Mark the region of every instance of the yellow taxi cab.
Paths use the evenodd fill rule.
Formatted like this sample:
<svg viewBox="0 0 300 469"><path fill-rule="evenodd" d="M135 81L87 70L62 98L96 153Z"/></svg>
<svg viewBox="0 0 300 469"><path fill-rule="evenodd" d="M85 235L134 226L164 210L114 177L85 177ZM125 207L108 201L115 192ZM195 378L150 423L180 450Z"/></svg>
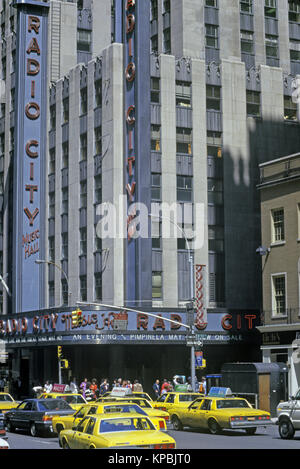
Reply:
<svg viewBox="0 0 300 469"><path fill-rule="evenodd" d="M130 391L127 395L133 397L137 397L146 399L152 402L153 400L148 393L144 392L140 392ZM112 395L113 391L109 392L107 392L101 397L110 397Z"/></svg>
<svg viewBox="0 0 300 469"><path fill-rule="evenodd" d="M127 402L136 404L140 406L147 414L150 418L154 417L155 418L163 418L168 426L170 420L169 413L159 408L154 408L154 401L151 402L146 399L142 398L132 397L128 396L120 397L112 397L101 397L97 399L96 403L107 402L122 402L126 401Z"/></svg>
<svg viewBox="0 0 300 469"><path fill-rule="evenodd" d="M62 448L67 449L86 449L109 448L130 448L169 449L176 449L176 442L172 437L165 433L157 430L149 417L139 414L129 413L120 414L111 413L110 415L106 414L87 416L83 419L75 429L62 430L59 435L59 443Z"/></svg>
<svg viewBox="0 0 300 469"><path fill-rule="evenodd" d="M153 403L154 408L163 410L169 412L176 407L183 408L187 407L196 399L200 397L204 397L204 395L199 393L187 392L170 392L163 394L155 401Z"/></svg>
<svg viewBox="0 0 300 469"><path fill-rule="evenodd" d="M52 418L52 423L53 431L58 434L65 429L71 429L77 426L85 416L112 413L133 413L145 416L149 416L152 422L158 430L165 431L167 430L165 417L161 415L161 412L155 412L150 415L146 408L142 409L137 403L131 402L123 401L109 401L101 403L96 402L94 403L82 406L79 410L72 415L60 416L58 415Z"/></svg>
<svg viewBox="0 0 300 469"><path fill-rule="evenodd" d="M7 411L17 407L19 404L19 402L15 401L12 396L8 393L0 392L0 412L4 413Z"/></svg>
<svg viewBox="0 0 300 469"><path fill-rule="evenodd" d="M87 404L87 402L84 397L80 394L70 393L42 393L39 397L39 399L45 399L49 398L50 399L54 399L59 398L64 400L75 410L81 409L82 405Z"/></svg>
<svg viewBox="0 0 300 469"><path fill-rule="evenodd" d="M224 429L244 429L248 435L253 435L258 427L263 427L272 424L270 413L258 409L254 409L246 399L233 396L229 388L211 388L208 396L197 399L187 407L182 409L178 408L170 411L170 417L174 430L183 430L184 426L189 427L208 429L211 434L218 434Z"/></svg>

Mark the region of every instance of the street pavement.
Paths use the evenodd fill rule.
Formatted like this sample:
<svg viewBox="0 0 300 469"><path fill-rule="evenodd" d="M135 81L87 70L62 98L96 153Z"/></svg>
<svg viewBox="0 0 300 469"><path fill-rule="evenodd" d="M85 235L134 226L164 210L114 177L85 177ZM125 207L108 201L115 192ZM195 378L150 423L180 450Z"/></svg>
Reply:
<svg viewBox="0 0 300 469"><path fill-rule="evenodd" d="M223 431L220 435L212 435L206 431L201 430L189 429L180 432L171 430L167 432L176 439L177 446L177 450L184 449L214 450L218 449L222 450L261 449L300 449L300 432L296 433L294 439L290 440L282 440L279 435L277 426L273 425L269 427L258 429L256 435L248 436L243 430L237 430L233 431L227 430ZM18 431L14 433L7 433L9 442L11 449L29 449L48 450L59 449L58 437L39 437L33 438L24 431Z"/></svg>

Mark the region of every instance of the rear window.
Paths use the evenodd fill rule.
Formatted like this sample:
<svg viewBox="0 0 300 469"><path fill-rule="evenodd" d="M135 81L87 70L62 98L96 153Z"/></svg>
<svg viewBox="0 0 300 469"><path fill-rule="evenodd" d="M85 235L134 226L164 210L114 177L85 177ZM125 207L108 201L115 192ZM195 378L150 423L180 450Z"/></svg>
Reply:
<svg viewBox="0 0 300 469"><path fill-rule="evenodd" d="M248 408L250 407L247 401L243 399L226 399L222 400L218 400L217 403L217 407L218 409L231 408Z"/></svg>
<svg viewBox="0 0 300 469"><path fill-rule="evenodd" d="M128 431L135 431L152 430L156 430L152 423L148 418L121 418L119 419L112 419L102 420L100 424L99 433L119 432Z"/></svg>
<svg viewBox="0 0 300 469"><path fill-rule="evenodd" d="M73 395L75 396L69 395L65 396L62 396L60 397L68 403L71 404L85 404L85 402L82 396L78 395Z"/></svg>
<svg viewBox="0 0 300 469"><path fill-rule="evenodd" d="M179 395L179 402L191 402L198 398L199 398L199 394L186 394L184 395Z"/></svg>
<svg viewBox="0 0 300 469"><path fill-rule="evenodd" d="M143 415L147 415L146 412L137 405L131 404L133 405L119 405L105 406L104 409L104 413L137 413Z"/></svg>
<svg viewBox="0 0 300 469"><path fill-rule="evenodd" d="M6 394L2 395L0 395L0 402L13 402L13 400L10 395Z"/></svg>
<svg viewBox="0 0 300 469"><path fill-rule="evenodd" d="M72 410L68 403L61 399L56 399L58 400L51 400L39 401L38 403L38 407L40 411L46 411L65 410Z"/></svg>

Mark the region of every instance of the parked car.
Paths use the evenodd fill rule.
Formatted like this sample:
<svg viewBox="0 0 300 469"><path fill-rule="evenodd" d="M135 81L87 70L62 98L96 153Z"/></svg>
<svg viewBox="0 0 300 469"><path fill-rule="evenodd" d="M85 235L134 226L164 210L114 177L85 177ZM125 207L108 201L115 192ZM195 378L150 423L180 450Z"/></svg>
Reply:
<svg viewBox="0 0 300 469"><path fill-rule="evenodd" d="M22 401L17 408L7 412L4 417L4 421L8 432L13 432L16 428L29 430L32 437L34 437L42 433L53 434L52 422L52 418L57 415L64 415L73 414L74 410L68 403L61 399L27 399Z"/></svg>
<svg viewBox="0 0 300 469"><path fill-rule="evenodd" d="M62 399L66 401L74 410L76 410L80 409L83 405L88 403L81 394L71 393L56 393L50 392L52 393L43 393L37 398L42 399Z"/></svg>
<svg viewBox="0 0 300 469"><path fill-rule="evenodd" d="M279 403L277 407L277 420L276 424L278 425L280 437L283 439L292 439L296 431L300 431L300 388L295 395L290 397L289 401L285 402Z"/></svg>
<svg viewBox="0 0 300 469"><path fill-rule="evenodd" d="M2 411L4 412L9 410L18 406L20 402L15 401L14 399L9 393L1 392L0 395L0 411Z"/></svg>
<svg viewBox="0 0 300 469"><path fill-rule="evenodd" d="M3 449L8 449L10 448L8 442L5 440L1 438L0 439L0 450Z"/></svg>

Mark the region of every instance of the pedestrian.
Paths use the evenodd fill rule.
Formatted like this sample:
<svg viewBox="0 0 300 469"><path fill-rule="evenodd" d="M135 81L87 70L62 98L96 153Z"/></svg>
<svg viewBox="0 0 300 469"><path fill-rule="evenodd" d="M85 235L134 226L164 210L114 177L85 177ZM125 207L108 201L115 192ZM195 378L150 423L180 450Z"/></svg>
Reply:
<svg viewBox="0 0 300 469"><path fill-rule="evenodd" d="M97 385L97 381L94 377L94 379L92 379L92 384L91 382L90 388L92 392L93 396L93 399L96 400L97 398L97 392L98 388Z"/></svg>
<svg viewBox="0 0 300 469"><path fill-rule="evenodd" d="M161 394L165 394L166 393L169 391L169 384L167 379L164 379L161 389Z"/></svg>
<svg viewBox="0 0 300 469"><path fill-rule="evenodd" d="M85 379L81 382L80 386L80 390L82 394L82 395L85 399L85 393L87 386L87 380L88 382L87 378L83 378Z"/></svg>
<svg viewBox="0 0 300 469"><path fill-rule="evenodd" d="M168 392L172 392L174 389L171 381L169 379L168 383L169 387L168 385Z"/></svg>
<svg viewBox="0 0 300 469"><path fill-rule="evenodd" d="M93 392L91 388L91 382L88 382L87 380L85 394L85 398L87 402L91 402L93 399Z"/></svg>
<svg viewBox="0 0 300 469"><path fill-rule="evenodd" d="M200 383L199 388L199 392L202 394L206 395L206 381L205 377L203 377Z"/></svg>
<svg viewBox="0 0 300 469"><path fill-rule="evenodd" d="M155 399L157 399L160 395L160 384L159 379L156 379L156 380L153 385L153 390Z"/></svg>
<svg viewBox="0 0 300 469"><path fill-rule="evenodd" d="M130 381L131 380L127 380L126 388L128 388L132 390L132 385Z"/></svg>
<svg viewBox="0 0 300 469"><path fill-rule="evenodd" d="M71 380L70 384L69 388L70 386L70 392L73 393L78 393L78 388L76 383L76 379L74 376Z"/></svg>
<svg viewBox="0 0 300 469"><path fill-rule="evenodd" d="M102 380L99 390L99 392L100 396L104 395L108 390L107 380L105 379L103 380Z"/></svg>
<svg viewBox="0 0 300 469"><path fill-rule="evenodd" d="M143 392L143 389L142 385L138 382L140 381L136 379L135 381L134 379L133 389L132 387L133 392Z"/></svg>
<svg viewBox="0 0 300 469"><path fill-rule="evenodd" d="M51 393L53 387L51 383L50 384L49 380L47 380L44 386L44 392L49 393Z"/></svg>

